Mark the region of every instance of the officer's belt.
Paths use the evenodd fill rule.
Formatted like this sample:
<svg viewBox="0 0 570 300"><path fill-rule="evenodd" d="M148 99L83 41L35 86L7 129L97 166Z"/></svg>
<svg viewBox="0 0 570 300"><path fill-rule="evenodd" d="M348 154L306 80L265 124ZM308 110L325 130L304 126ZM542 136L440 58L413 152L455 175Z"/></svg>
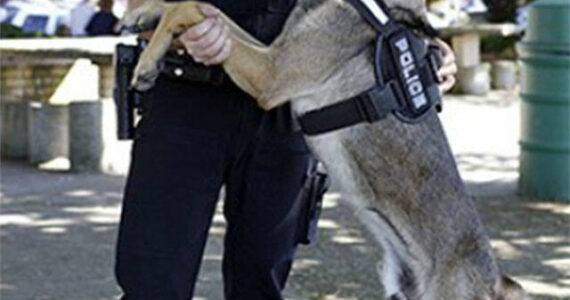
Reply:
<svg viewBox="0 0 570 300"><path fill-rule="evenodd" d="M211 84L217 86L221 85L224 82L225 74L221 66L207 66L198 63L193 60L181 43L173 43L161 62L161 73L172 79L177 80L199 83ZM148 40L140 39L138 40L139 54L145 48L148 43Z"/></svg>
<svg viewBox="0 0 570 300"><path fill-rule="evenodd" d="M348 0L376 30L378 34L376 45L374 66L376 75L376 86L356 96L316 110L307 112L298 118L299 123L304 133L308 135L316 135L344 128L364 122L372 123L386 118L389 114L393 114L402 121L408 123L413 123L421 121L434 106L439 112L441 108L441 97L438 85L440 81L437 72L441 63L439 52L431 47L427 47L422 39L414 33L396 22L390 15L388 9L382 0Z"/></svg>

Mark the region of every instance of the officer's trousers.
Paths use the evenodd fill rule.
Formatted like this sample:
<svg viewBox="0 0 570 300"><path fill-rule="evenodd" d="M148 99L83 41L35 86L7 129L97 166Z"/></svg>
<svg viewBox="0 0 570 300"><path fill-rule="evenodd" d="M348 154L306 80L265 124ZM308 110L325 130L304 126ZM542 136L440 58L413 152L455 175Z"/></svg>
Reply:
<svg viewBox="0 0 570 300"><path fill-rule="evenodd" d="M127 300L191 300L221 186L226 186L224 213L227 224L224 243L223 272L225 298L233 300L257 300L282 299L281 293L286 281L300 235L304 234L300 225L305 205L297 196L305 178L310 156L301 134L281 129L277 126L272 112L266 113L259 109L251 98L229 83L219 87L181 82L159 77L157 84L149 94L146 112L138 127L132 153L132 161L125 192L116 253L116 278Z"/></svg>

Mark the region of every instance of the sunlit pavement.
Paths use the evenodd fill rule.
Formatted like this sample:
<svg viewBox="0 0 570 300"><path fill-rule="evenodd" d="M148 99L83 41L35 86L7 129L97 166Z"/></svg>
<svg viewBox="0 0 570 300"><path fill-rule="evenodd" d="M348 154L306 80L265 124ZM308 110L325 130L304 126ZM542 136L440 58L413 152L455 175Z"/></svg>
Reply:
<svg viewBox="0 0 570 300"><path fill-rule="evenodd" d="M2 162L2 210L0 215L2 252L1 300L66 299L77 300L116 299L120 293L114 284L113 269L114 244L124 177L118 176L39 171L23 163ZM539 299L570 299L570 242L569 237L570 205L534 202L516 197L516 183L518 163L518 99L507 93L495 93L487 97L449 97L445 102L445 111L441 116L464 179L478 206L492 238L492 243L504 271L517 279ZM326 198L324 211L320 224L319 242L311 247L301 247L286 293L290 299L346 300L351 299L383 299L376 268L381 256L380 252L359 224L354 213L343 204L340 195L331 192ZM220 267L224 221L220 210L214 220L195 299L222 300L222 292Z"/></svg>

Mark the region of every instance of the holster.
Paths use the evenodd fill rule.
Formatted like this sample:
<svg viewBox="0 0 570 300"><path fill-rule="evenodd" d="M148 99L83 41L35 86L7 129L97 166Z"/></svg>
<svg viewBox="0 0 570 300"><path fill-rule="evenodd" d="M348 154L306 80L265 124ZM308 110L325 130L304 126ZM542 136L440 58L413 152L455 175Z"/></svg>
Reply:
<svg viewBox="0 0 570 300"><path fill-rule="evenodd" d="M323 198L330 185L330 181L328 176L319 165L318 161L312 159L305 179L303 187L298 196L299 197L298 201L303 204L303 217L299 220L300 224L297 241L302 244L308 245L313 243L317 240L318 226L318 221L322 211Z"/></svg>
<svg viewBox="0 0 570 300"><path fill-rule="evenodd" d="M133 76L133 72L140 54L138 47L122 44L118 44L116 47L114 60L115 76L113 96L116 105L117 117L117 135L119 140L129 140L134 138L135 134L135 126L137 114L142 114L143 105L142 105L144 94L137 91L131 87L131 81Z"/></svg>

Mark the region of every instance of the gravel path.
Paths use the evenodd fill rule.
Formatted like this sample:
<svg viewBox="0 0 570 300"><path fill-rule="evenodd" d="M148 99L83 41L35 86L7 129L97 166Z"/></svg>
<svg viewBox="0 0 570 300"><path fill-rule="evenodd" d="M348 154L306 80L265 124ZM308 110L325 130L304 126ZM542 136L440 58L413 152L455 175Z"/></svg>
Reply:
<svg viewBox="0 0 570 300"><path fill-rule="evenodd" d="M2 161L2 210L0 216L1 260L0 300L115 300L119 293L115 285L112 271L114 245L124 176L40 171L25 164ZM442 117L462 174L488 228L499 261L504 271L517 279L538 299L570 299L570 204L538 202L516 196L516 183L518 163L518 100L510 94L496 93L487 98L467 97L448 97ZM382 254L358 222L354 212L347 208L338 194L330 193L326 198L324 211L320 224L319 242L313 246L300 248L286 292L289 299L350 300L383 299L376 268ZM220 268L224 222L220 210L215 217L198 285L195 299L222 300Z"/></svg>

